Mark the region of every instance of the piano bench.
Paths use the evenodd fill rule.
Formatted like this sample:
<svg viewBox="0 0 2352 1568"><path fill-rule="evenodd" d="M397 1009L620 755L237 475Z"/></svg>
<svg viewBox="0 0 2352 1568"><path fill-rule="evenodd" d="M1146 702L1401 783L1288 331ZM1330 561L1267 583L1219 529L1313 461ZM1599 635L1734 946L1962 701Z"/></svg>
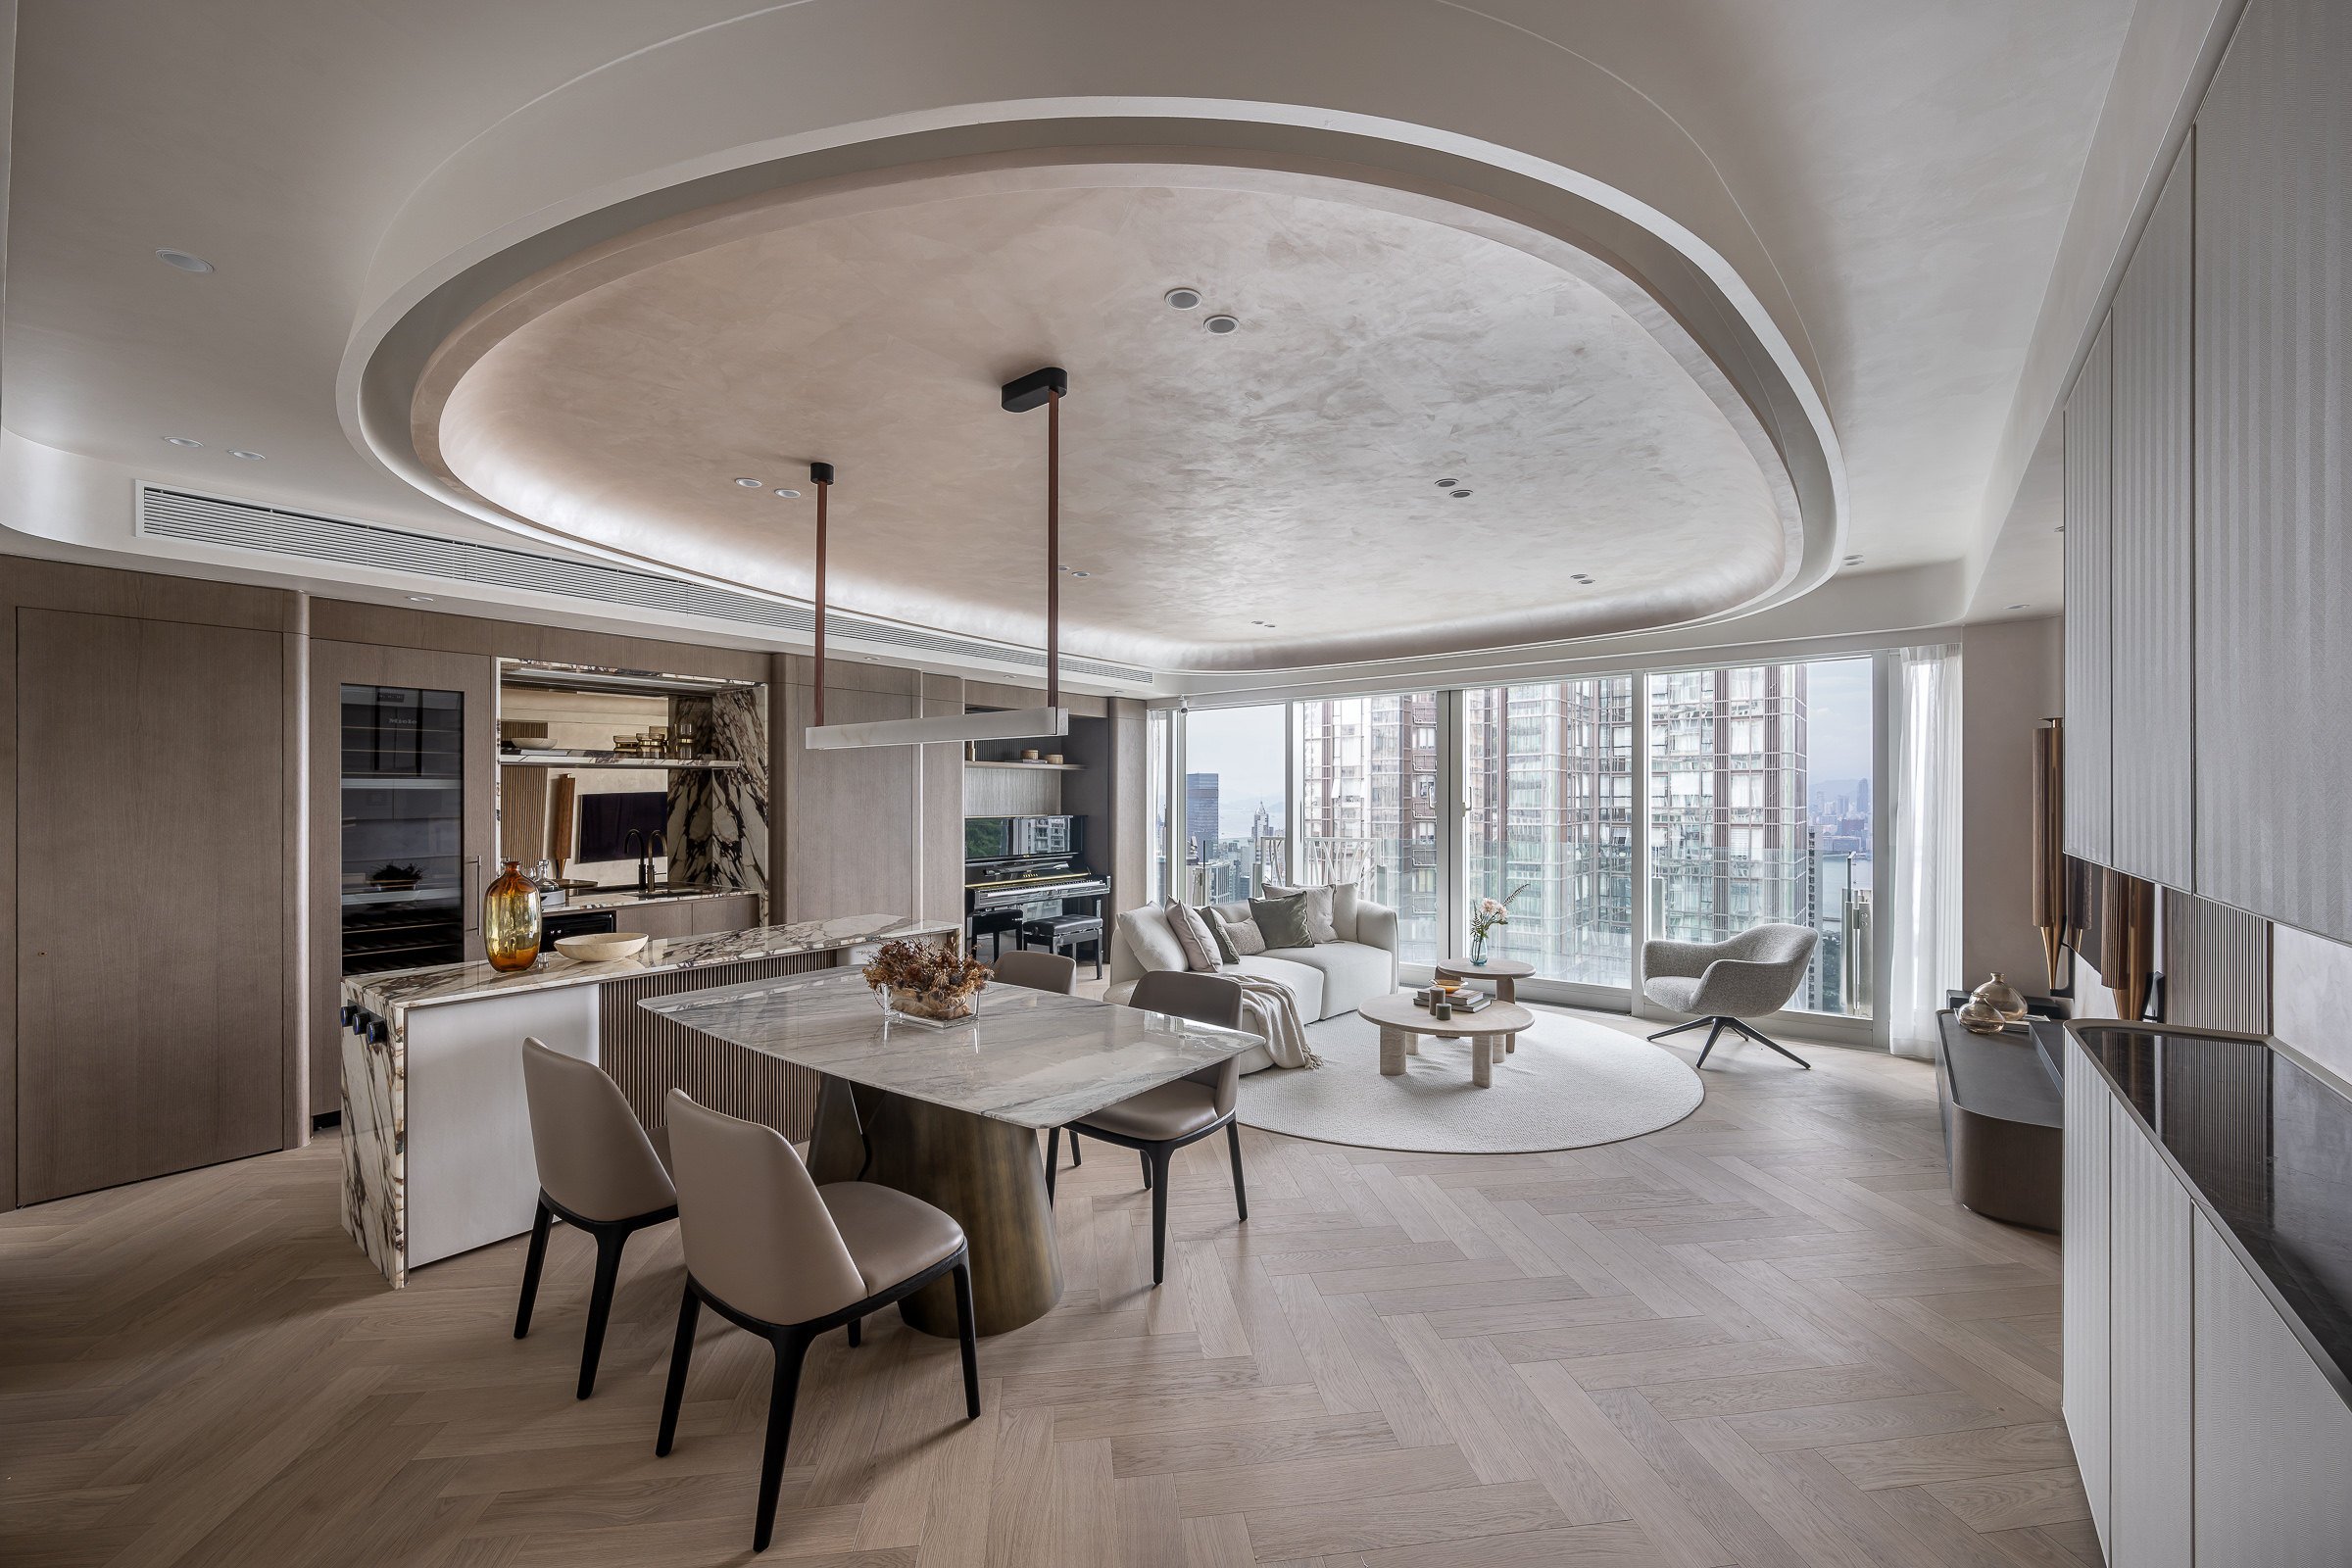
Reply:
<svg viewBox="0 0 2352 1568"><path fill-rule="evenodd" d="M979 911L971 916L969 954L976 958L978 944L984 936L991 940L992 958L1002 954L1002 941L1005 934L1013 934L1017 946L1021 946L1022 924L1021 910L1014 908Z"/></svg>
<svg viewBox="0 0 2352 1568"><path fill-rule="evenodd" d="M1025 949L1035 945L1057 955L1068 950L1074 958L1077 949L1091 945L1095 979L1102 978L1103 921L1100 915L1064 915L1032 919L1022 924L1019 931L1019 944Z"/></svg>

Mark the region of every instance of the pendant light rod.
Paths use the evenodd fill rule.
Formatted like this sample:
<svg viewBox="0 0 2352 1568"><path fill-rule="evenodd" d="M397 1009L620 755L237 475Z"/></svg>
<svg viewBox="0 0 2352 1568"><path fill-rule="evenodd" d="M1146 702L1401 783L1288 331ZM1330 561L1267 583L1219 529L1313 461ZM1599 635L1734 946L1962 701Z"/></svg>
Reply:
<svg viewBox="0 0 2352 1568"><path fill-rule="evenodd" d="M808 475L816 490L816 525L814 589L813 706L812 716L814 725L821 727L824 723L827 542L828 522L828 494L835 477L834 466L824 462L812 462Z"/></svg>
<svg viewBox="0 0 2352 1568"><path fill-rule="evenodd" d="M1046 367L1007 383L1001 390L1001 405L1006 412L1023 413L1044 405L1048 411L1047 527L1047 709L1060 708L1059 671L1059 408L1068 390L1068 375L1061 367Z"/></svg>

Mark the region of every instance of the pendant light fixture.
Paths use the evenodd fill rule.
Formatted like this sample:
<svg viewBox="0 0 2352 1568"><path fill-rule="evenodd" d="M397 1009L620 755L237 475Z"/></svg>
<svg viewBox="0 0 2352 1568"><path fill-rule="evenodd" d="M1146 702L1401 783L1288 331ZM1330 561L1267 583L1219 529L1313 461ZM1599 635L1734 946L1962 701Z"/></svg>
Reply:
<svg viewBox="0 0 2352 1568"><path fill-rule="evenodd" d="M1066 370L1049 366L1003 385L1000 404L1009 414L1047 408L1047 704L1041 708L829 725L824 722L824 643L827 609L825 576L829 491L835 478L831 464L811 464L810 478L817 491L817 527L814 595L814 681L811 724L805 732L805 745L811 750L836 750L979 740L1065 737L1069 732L1069 711L1061 703L1059 676L1059 525L1058 520L1059 409L1068 387Z"/></svg>

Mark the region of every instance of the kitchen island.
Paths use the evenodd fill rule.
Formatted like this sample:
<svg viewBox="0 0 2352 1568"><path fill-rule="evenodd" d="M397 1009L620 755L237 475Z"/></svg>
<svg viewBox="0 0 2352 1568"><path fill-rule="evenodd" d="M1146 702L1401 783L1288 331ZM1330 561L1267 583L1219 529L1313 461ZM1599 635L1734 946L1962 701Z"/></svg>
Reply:
<svg viewBox="0 0 2352 1568"><path fill-rule="evenodd" d="M814 1113L814 1074L758 1073L746 1054L721 1048L714 1054L636 1005L651 997L840 966L859 948L903 937L938 936L956 930L956 922L869 913L654 943L629 959L582 964L551 954L527 970L504 974L481 961L351 977L342 986L342 1223L397 1289L410 1270L529 1230L538 1188L518 1047L525 1035L606 1067L649 1126L658 1124L660 1098L673 1083L704 1099L715 1084L730 1108L745 1107L799 1137Z"/></svg>

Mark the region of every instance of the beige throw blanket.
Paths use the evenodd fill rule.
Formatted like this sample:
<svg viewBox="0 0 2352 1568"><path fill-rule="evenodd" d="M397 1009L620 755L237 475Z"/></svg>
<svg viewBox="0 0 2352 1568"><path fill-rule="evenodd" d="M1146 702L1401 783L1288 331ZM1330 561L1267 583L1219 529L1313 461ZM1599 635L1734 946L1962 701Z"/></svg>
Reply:
<svg viewBox="0 0 2352 1568"><path fill-rule="evenodd" d="M1244 1027L1264 1036L1275 1065L1288 1068L1314 1068L1322 1065L1322 1059L1309 1046L1291 992L1275 982L1247 974L1230 974L1244 990Z"/></svg>

